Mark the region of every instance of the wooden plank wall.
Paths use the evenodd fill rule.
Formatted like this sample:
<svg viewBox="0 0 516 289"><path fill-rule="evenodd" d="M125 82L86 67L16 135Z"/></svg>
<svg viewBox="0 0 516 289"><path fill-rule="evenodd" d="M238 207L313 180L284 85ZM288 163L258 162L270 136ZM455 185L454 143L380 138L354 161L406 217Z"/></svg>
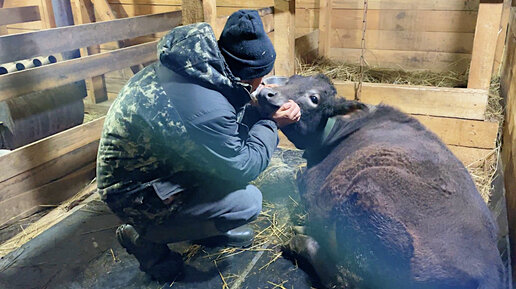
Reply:
<svg viewBox="0 0 516 289"><path fill-rule="evenodd" d="M506 107L506 116L503 134L502 159L504 173L507 203L507 207L509 223L509 229L511 244L511 253L512 265L516 260L516 78L515 74L516 70L516 7L511 7L511 17L509 29L507 36L506 47L501 79L502 93L505 99ZM513 266L513 280L516 275L515 266ZM512 6L516 6L514 2Z"/></svg>
<svg viewBox="0 0 516 289"><path fill-rule="evenodd" d="M368 65L401 68L407 70L430 69L436 71L456 70L461 72L466 70L470 63L479 1L477 0L441 0L437 1L417 0L374 0L369 2L367 25L366 45L367 49L366 58ZM330 42L329 57L353 63L359 63L361 35L362 37L363 0L331 0L332 11L331 16Z"/></svg>
<svg viewBox="0 0 516 289"><path fill-rule="evenodd" d="M114 13L117 18L122 18L164 12L181 10L181 0L107 0ZM234 0L217 0L217 17L227 16L240 9L253 9L274 6L274 0L257 1L247 0L242 1ZM109 98L114 98L126 82L133 74L129 68L124 70L116 71L105 75L107 92ZM311 3L312 9L315 5L315 0L297 0L296 5L301 2L301 8L296 10L296 28L300 22L297 13L307 7L307 1ZM317 35L315 34L301 41L306 46L314 47L314 39L317 40ZM116 43L108 43L101 46L101 51L109 51L117 48ZM156 40L165 33L160 33L151 36L137 39L137 41L145 41ZM274 31L268 35L273 39ZM305 55L310 53L313 57L313 51L309 51ZM296 32L296 37L303 35Z"/></svg>
<svg viewBox="0 0 516 289"><path fill-rule="evenodd" d="M28 6L38 6L40 15L42 20L33 21L25 23L11 24L6 26L8 34L13 34L17 33L30 32L48 28L51 28L51 24L44 20L45 18L46 9L45 4L45 0L4 0L4 4L3 8L23 7Z"/></svg>

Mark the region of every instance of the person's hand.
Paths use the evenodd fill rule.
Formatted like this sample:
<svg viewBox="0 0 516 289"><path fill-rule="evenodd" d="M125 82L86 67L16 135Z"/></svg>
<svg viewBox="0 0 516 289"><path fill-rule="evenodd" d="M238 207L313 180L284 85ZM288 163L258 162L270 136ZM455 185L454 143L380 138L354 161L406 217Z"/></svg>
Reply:
<svg viewBox="0 0 516 289"><path fill-rule="evenodd" d="M301 116L301 113L300 108L297 103L291 100L288 101L288 102L284 104L272 115L272 119L276 122L279 128L292 124L299 121Z"/></svg>

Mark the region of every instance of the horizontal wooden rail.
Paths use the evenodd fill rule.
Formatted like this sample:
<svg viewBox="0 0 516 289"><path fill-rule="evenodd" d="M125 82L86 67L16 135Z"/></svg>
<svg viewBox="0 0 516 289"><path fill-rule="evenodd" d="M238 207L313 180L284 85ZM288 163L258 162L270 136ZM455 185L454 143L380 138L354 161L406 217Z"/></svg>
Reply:
<svg viewBox="0 0 516 289"><path fill-rule="evenodd" d="M375 105L382 103L394 106L402 110L407 113L424 115L483 120L487 105L488 95L488 90L474 89L450 88L419 86L408 86L385 84L380 84L364 83L362 93L362 101L366 103ZM349 99L354 97L354 83L342 81L335 81L335 85L339 94Z"/></svg>
<svg viewBox="0 0 516 289"><path fill-rule="evenodd" d="M4 75L0 77L0 101L36 91L43 90L89 78L135 65L153 61L157 59L156 50L157 41L154 41L121 49L57 63L36 68L17 72Z"/></svg>
<svg viewBox="0 0 516 289"><path fill-rule="evenodd" d="M174 11L165 13L134 17L102 22L57 28L33 32L9 35L0 37L0 63L10 62L23 59L27 59L35 56L46 55L62 52L84 47L142 36L171 29L181 24L181 11ZM76 67L75 72L81 70Z"/></svg>
<svg viewBox="0 0 516 289"><path fill-rule="evenodd" d="M63 177L35 189L20 194L10 199L0 202L0 226L10 223L21 218L29 216L47 207L57 206L62 202L78 193L82 188L94 179L95 175L95 162L93 161L82 168Z"/></svg>
<svg viewBox="0 0 516 289"><path fill-rule="evenodd" d="M445 0L423 1L403 0L391 1L386 5L385 1L381 0L372 0L368 2L368 9L407 9L449 11L474 11L478 10L479 0ZM363 9L364 3L363 1L349 0L333 0L333 4L334 8L349 9Z"/></svg>
<svg viewBox="0 0 516 289"><path fill-rule="evenodd" d="M43 139L17 149L6 155L0 157L0 164L2 164L2 174L0 174L0 183L59 157L98 140L100 136L104 121L104 117L89 122Z"/></svg>
<svg viewBox="0 0 516 289"><path fill-rule="evenodd" d="M27 6L23 7L5 8L0 8L0 26L5 25L20 23L35 21L41 20L40 14L38 6Z"/></svg>

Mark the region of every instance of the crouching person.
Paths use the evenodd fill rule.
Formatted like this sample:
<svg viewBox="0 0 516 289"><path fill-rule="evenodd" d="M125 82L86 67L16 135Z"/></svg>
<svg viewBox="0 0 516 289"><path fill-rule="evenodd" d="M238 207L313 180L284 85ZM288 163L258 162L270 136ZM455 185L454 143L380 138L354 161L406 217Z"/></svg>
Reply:
<svg viewBox="0 0 516 289"><path fill-rule="evenodd" d="M160 40L158 46L159 61L148 66L133 77L123 88L107 114L98 153L97 174L98 189L103 199L114 213L124 222L116 231L117 239L123 247L139 261L141 270L151 275L154 279L166 281L174 279L181 275L183 264L180 254L168 250L167 244L187 240L206 240L216 237L228 246L246 246L251 244L255 233L246 224L256 218L261 210L262 196L258 188L247 184L265 169L278 142L277 127L296 122L301 115L296 103L289 103L281 107L272 115L263 115L248 105L251 99L250 93L256 89L262 78L272 70L276 55L272 44L265 32L257 11L241 10L230 16L218 42L210 26L204 22L175 28ZM254 111L253 118L246 111Z"/></svg>

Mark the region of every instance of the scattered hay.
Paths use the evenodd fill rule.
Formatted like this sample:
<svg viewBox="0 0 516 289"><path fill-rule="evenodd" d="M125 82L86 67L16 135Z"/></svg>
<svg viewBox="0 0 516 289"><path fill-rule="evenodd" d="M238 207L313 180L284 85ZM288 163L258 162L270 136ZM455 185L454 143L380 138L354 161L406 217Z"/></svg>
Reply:
<svg viewBox="0 0 516 289"><path fill-rule="evenodd" d="M499 153L500 147L496 147L490 154L488 154L485 158L478 160L466 167L476 185L477 189L484 200L487 204L491 200L492 194L492 182L496 176L498 163L496 159Z"/></svg>
<svg viewBox="0 0 516 289"><path fill-rule="evenodd" d="M99 197L99 195L94 193L96 190L96 182L93 181L83 188L80 192L63 203L38 220L27 227L20 233L0 245L0 258L19 248L24 244L36 237L54 225L61 221L73 211L80 209L85 204ZM80 204L73 205L79 200L81 200Z"/></svg>
<svg viewBox="0 0 516 289"><path fill-rule="evenodd" d="M364 73L364 82L375 83L381 83L405 85L418 85L444 87L451 87L462 88L467 87L468 74L467 71L462 73L451 71L437 73L429 71L405 71L400 69L396 69L373 67L366 67ZM360 80L360 66L356 64L352 64L341 62L337 62L322 58L320 58L311 63L302 63L298 62L297 70L300 75L312 75L322 73L333 79L346 80L356 82Z"/></svg>
<svg viewBox="0 0 516 289"><path fill-rule="evenodd" d="M499 123L500 133L503 126L504 116L505 112L503 103L503 99L501 95L501 91L500 78L499 76L492 78L489 91L488 104L485 114L486 120L491 121L495 121Z"/></svg>

